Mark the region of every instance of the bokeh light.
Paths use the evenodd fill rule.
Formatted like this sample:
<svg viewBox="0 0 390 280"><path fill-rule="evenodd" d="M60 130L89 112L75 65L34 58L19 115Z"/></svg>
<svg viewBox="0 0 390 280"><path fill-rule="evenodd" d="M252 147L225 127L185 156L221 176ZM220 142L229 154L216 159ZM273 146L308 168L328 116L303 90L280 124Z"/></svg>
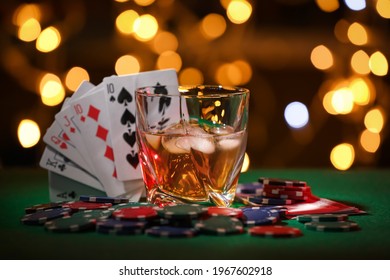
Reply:
<svg viewBox="0 0 390 280"><path fill-rule="evenodd" d="M348 143L343 143L334 147L331 151L330 156L330 160L332 164L336 169L341 170L347 170L351 167L354 162L355 158L355 151L352 145Z"/></svg>
<svg viewBox="0 0 390 280"><path fill-rule="evenodd" d="M351 10L358 11L362 10L366 8L366 1L364 0L344 0L345 3Z"/></svg>
<svg viewBox="0 0 390 280"><path fill-rule="evenodd" d="M328 48L323 45L319 45L312 50L310 58L312 63L316 69L324 70L328 69L333 66L333 56L331 52Z"/></svg>
<svg viewBox="0 0 390 280"><path fill-rule="evenodd" d="M248 1L244 0L233 0L228 4L227 11L226 9L227 16L232 23L237 24L242 24L246 22L250 17L252 13L252 7L250 3Z"/></svg>
<svg viewBox="0 0 390 280"><path fill-rule="evenodd" d="M244 172L248 171L248 170L250 166L250 159L248 154L246 153L245 152L243 164L241 169L241 173L245 173Z"/></svg>
<svg viewBox="0 0 390 280"><path fill-rule="evenodd" d="M12 21L14 25L19 26L23 24L28 20L32 18L37 20L39 22L41 18L42 13L41 12L40 6L37 4L20 4L22 5L18 6L13 15Z"/></svg>
<svg viewBox="0 0 390 280"><path fill-rule="evenodd" d="M284 114L285 119L288 125L293 128L301 128L305 126L308 123L309 119L309 113L307 107L303 103L299 102L293 102L289 104L288 104L285 109Z"/></svg>
<svg viewBox="0 0 390 280"><path fill-rule="evenodd" d="M339 7L339 1L337 0L315 0L315 1L317 5L322 11L327 12L331 12L336 11Z"/></svg>
<svg viewBox="0 0 390 280"><path fill-rule="evenodd" d="M23 41L28 42L29 42L33 41L37 39L41 31L41 27L39 22L35 19L31 18L26 21L19 27L18 34L18 38Z"/></svg>
<svg viewBox="0 0 390 280"><path fill-rule="evenodd" d="M202 20L200 25L200 29L205 38L210 39L214 39L220 37L225 32L226 28L226 22L223 16L222 16L218 14L213 13L206 15Z"/></svg>
<svg viewBox="0 0 390 280"><path fill-rule="evenodd" d="M68 89L72 91L75 91L80 85L83 81L88 81L90 80L88 72L85 69L81 67L75 66L70 69L67 73L65 79L65 84Z"/></svg>
<svg viewBox="0 0 390 280"><path fill-rule="evenodd" d="M378 149L380 147L381 139L380 134L378 133L371 132L371 131L367 129L363 131L360 136L360 143L364 150L370 153L375 153Z"/></svg>
<svg viewBox="0 0 390 280"><path fill-rule="evenodd" d="M375 75L379 76L383 76L387 75L388 71L388 63L386 57L379 51L377 51L370 56L369 61L369 65L371 72Z"/></svg>
<svg viewBox="0 0 390 280"><path fill-rule="evenodd" d="M340 42L345 43L349 42L348 35L347 35L350 24L347 20L343 19L340 19L336 24L334 28L334 33L336 37Z"/></svg>
<svg viewBox="0 0 390 280"><path fill-rule="evenodd" d="M359 74L366 75L370 73L369 60L370 58L368 54L362 50L359 50L352 55L351 60L351 66L353 70L354 71Z"/></svg>
<svg viewBox="0 0 390 280"><path fill-rule="evenodd" d="M135 3L141 6L148 6L154 3L156 1L154 0L134 0Z"/></svg>
<svg viewBox="0 0 390 280"><path fill-rule="evenodd" d="M29 119L24 119L19 123L17 131L18 139L20 143L23 148L29 148L34 146L39 142L41 134L40 131L38 124L34 121Z"/></svg>
<svg viewBox="0 0 390 280"><path fill-rule="evenodd" d="M65 90L59 77L51 73L47 73L41 78L39 86L42 103L48 106L55 106L59 104L64 100L65 96Z"/></svg>
<svg viewBox="0 0 390 280"><path fill-rule="evenodd" d="M194 85L203 84L204 80L204 77L202 73L199 69L191 67L190 67L183 69L179 74L179 84L184 85Z"/></svg>
<svg viewBox="0 0 390 280"><path fill-rule="evenodd" d="M176 51L179 45L177 37L172 33L171 32L163 31L164 32L160 32L154 37L153 42L153 50L158 54L160 54L166 51Z"/></svg>
<svg viewBox="0 0 390 280"><path fill-rule="evenodd" d="M140 65L139 60L135 57L131 55L124 55L117 59L116 63L115 64L115 71L117 75L123 75L136 73L140 72Z"/></svg>
<svg viewBox="0 0 390 280"><path fill-rule="evenodd" d="M376 9L379 15L384 18L389 19L390 19L390 1L388 0L377 0L376 5Z"/></svg>
<svg viewBox="0 0 390 280"><path fill-rule="evenodd" d="M61 41L61 37L60 33L55 27L51 26L43 30L38 37L36 42L36 46L37 50L38 50L45 53L50 52L54 50L59 46Z"/></svg>
<svg viewBox="0 0 390 280"><path fill-rule="evenodd" d="M116 20L115 25L118 31L123 34L129 35L133 33L134 31L133 27L135 21L139 16L137 12L133 10L126 10L117 16Z"/></svg>
<svg viewBox="0 0 390 280"><path fill-rule="evenodd" d="M368 35L365 27L362 25L356 22L354 22L349 26L347 35L352 44L360 46L363 45L367 44L368 40Z"/></svg>
<svg viewBox="0 0 390 280"><path fill-rule="evenodd" d="M157 69L163 69L172 68L179 72L182 66L182 60L179 54L173 51L165 51L158 57L157 62Z"/></svg>
<svg viewBox="0 0 390 280"><path fill-rule="evenodd" d="M331 102L332 105L334 110L339 114L347 114L351 112L354 106L354 96L352 92L349 88L345 87L344 87L334 91Z"/></svg>
<svg viewBox="0 0 390 280"><path fill-rule="evenodd" d="M374 108L367 112L367 113L364 118L364 123L367 129L372 132L374 133L378 133L382 131L384 124L385 120L385 116L384 111L380 108Z"/></svg>
<svg viewBox="0 0 390 280"><path fill-rule="evenodd" d="M371 91L370 87L368 83L365 79L361 78L356 78L351 81L349 88L351 91L353 95L353 99L355 104L363 106L369 104L369 103L371 99Z"/></svg>
<svg viewBox="0 0 390 280"><path fill-rule="evenodd" d="M140 41L148 41L152 39L157 34L159 26L157 21L155 17L149 14L145 14L140 16L134 21L134 26L133 24L135 38L139 40Z"/></svg>

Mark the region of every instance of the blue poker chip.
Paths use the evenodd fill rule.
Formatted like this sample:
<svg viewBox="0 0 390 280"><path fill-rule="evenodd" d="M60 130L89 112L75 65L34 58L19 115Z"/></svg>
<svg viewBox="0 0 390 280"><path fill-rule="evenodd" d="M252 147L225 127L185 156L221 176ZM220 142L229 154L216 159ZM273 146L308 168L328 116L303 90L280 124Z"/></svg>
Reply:
<svg viewBox="0 0 390 280"><path fill-rule="evenodd" d="M279 209L276 209L268 207L249 207L245 208L242 208L243 213L243 217L242 218L244 224L248 226L265 225L274 224L280 220L280 214Z"/></svg>
<svg viewBox="0 0 390 280"><path fill-rule="evenodd" d="M120 235L134 235L143 234L144 229L140 228L128 229L107 228L103 227L98 227L97 229L96 227L96 232L105 234Z"/></svg>
<svg viewBox="0 0 390 280"><path fill-rule="evenodd" d="M144 229L147 223L148 222L140 221L133 221L123 220L108 219L97 222L96 227L97 229L104 228L108 229L125 230Z"/></svg>
<svg viewBox="0 0 390 280"><path fill-rule="evenodd" d="M94 196L80 195L79 201L89 202L106 203L118 204L123 203L128 203L130 199L126 198L109 197L99 196Z"/></svg>
<svg viewBox="0 0 390 280"><path fill-rule="evenodd" d="M236 189L236 193L241 194L249 194L260 195L262 194L263 186L264 185L259 182L254 182L250 183L242 183L237 185Z"/></svg>
<svg viewBox="0 0 390 280"><path fill-rule="evenodd" d="M55 208L51 209L47 209L42 211L27 214L21 218L21 223L28 225L41 225L47 222L48 221L67 216L69 216L71 212L71 209L67 208Z"/></svg>
<svg viewBox="0 0 390 280"><path fill-rule="evenodd" d="M289 205L294 204L298 201L290 199L275 198L271 198L262 196L254 196L254 197L247 198L250 202L258 204L273 205Z"/></svg>
<svg viewBox="0 0 390 280"><path fill-rule="evenodd" d="M148 235L158 237L181 237L190 238L198 235L199 231L198 229L194 228L184 227L164 226L155 226L146 230L145 233Z"/></svg>

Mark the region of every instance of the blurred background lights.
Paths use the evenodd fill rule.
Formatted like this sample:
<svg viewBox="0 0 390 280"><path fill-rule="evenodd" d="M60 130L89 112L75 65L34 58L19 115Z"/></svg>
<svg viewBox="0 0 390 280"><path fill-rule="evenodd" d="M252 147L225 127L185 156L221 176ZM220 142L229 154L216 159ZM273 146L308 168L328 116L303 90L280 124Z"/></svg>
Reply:
<svg viewBox="0 0 390 280"><path fill-rule="evenodd" d="M323 45L319 45L312 50L310 58L312 63L316 69L324 70L328 69L333 66L333 57L331 52L328 48Z"/></svg>
<svg viewBox="0 0 390 280"><path fill-rule="evenodd" d="M153 45L153 50L158 54L160 54L166 51L176 51L178 47L179 43L177 38L173 33L165 31L161 31L163 32L160 32L154 37L152 45Z"/></svg>
<svg viewBox="0 0 390 280"><path fill-rule="evenodd" d="M333 97L334 93L334 91L328 91L323 98L322 103L324 108L329 114L333 115L337 115L338 113L334 108L332 102Z"/></svg>
<svg viewBox="0 0 390 280"><path fill-rule="evenodd" d="M366 75L370 73L369 61L369 57L370 58L368 54L362 50L359 50L352 55L351 60L351 66L353 70L354 71L359 74Z"/></svg>
<svg viewBox="0 0 390 280"><path fill-rule="evenodd" d="M372 132L367 129L363 131L360 136L360 143L364 150L370 153L375 153L378 149L380 145L381 139L380 140L380 135L381 134Z"/></svg>
<svg viewBox="0 0 390 280"><path fill-rule="evenodd" d="M27 20L19 27L18 34L18 38L23 41L29 42L33 41L37 39L41 31L41 27L39 22L34 18L31 18Z"/></svg>
<svg viewBox="0 0 390 280"><path fill-rule="evenodd" d="M352 92L349 88L346 87L335 90L332 97L331 102L333 109L339 114L347 114L351 112L353 108L354 104L354 97Z"/></svg>
<svg viewBox="0 0 390 280"><path fill-rule="evenodd" d="M362 10L366 8L366 1L364 0L344 0L345 3L351 10L358 11Z"/></svg>
<svg viewBox="0 0 390 280"><path fill-rule="evenodd" d="M202 20L200 25L200 29L203 35L208 39L214 39L221 36L225 31L226 29L226 22L223 16L222 16L218 14L213 13L206 15Z"/></svg>
<svg viewBox="0 0 390 280"><path fill-rule="evenodd" d="M348 35L349 40L355 45L363 45L367 44L368 40L368 37L367 32L364 26L356 22L354 22L349 26L347 35Z"/></svg>
<svg viewBox="0 0 390 280"><path fill-rule="evenodd" d="M182 85L192 85L203 84L204 80L203 74L202 73L199 69L191 67L190 67L183 69L179 74L179 84Z"/></svg>
<svg viewBox="0 0 390 280"><path fill-rule="evenodd" d="M369 61L369 66L373 74L379 76L383 76L387 75L388 71L388 63L386 57L379 51L377 51L370 56Z"/></svg>
<svg viewBox="0 0 390 280"><path fill-rule="evenodd" d="M337 39L338 40L343 43L345 43L349 42L348 35L347 35L350 24L347 20L343 19L339 19L341 20L338 20L334 28L334 34Z"/></svg>
<svg viewBox="0 0 390 280"><path fill-rule="evenodd" d="M331 12L336 11L339 7L339 1L337 0L315 0L315 1L317 5L322 11L327 12Z"/></svg>
<svg viewBox="0 0 390 280"><path fill-rule="evenodd" d="M350 90L352 91L354 103L363 106L369 104L371 96L371 93L370 88L366 81L362 78L357 78L352 80L349 86Z"/></svg>
<svg viewBox="0 0 390 280"><path fill-rule="evenodd" d="M341 170L345 170L349 169L352 165L355 159L355 151L352 145L347 143L343 143L334 147L331 151L330 156L330 160L332 164L336 169Z"/></svg>
<svg viewBox="0 0 390 280"><path fill-rule="evenodd" d="M60 33L56 28L51 26L43 30L38 37L36 43L36 49L40 51L46 53L46 52L50 52L54 50L59 46L61 41L61 37Z"/></svg>
<svg viewBox="0 0 390 280"><path fill-rule="evenodd" d="M390 1L388 0L377 0L376 5L376 9L379 15L384 18L389 19L390 19Z"/></svg>
<svg viewBox="0 0 390 280"><path fill-rule="evenodd" d="M155 2L155 0L134 0L135 3L141 6L148 6Z"/></svg>
<svg viewBox="0 0 390 280"><path fill-rule="evenodd" d="M284 116L287 123L290 127L295 128L301 128L305 126L308 123L309 119L309 113L307 108L303 103L299 102L293 102L289 104L285 108L284 112Z"/></svg>
<svg viewBox="0 0 390 280"><path fill-rule="evenodd" d="M133 10L126 10L117 16L115 23L115 25L117 29L120 33L128 35L133 33L134 31L133 27L135 20L139 17L138 13Z"/></svg>
<svg viewBox="0 0 390 280"><path fill-rule="evenodd" d="M383 111L379 108L374 108L367 112L367 113L364 118L364 123L367 129L372 132L377 133L381 132L383 128L385 120L385 116Z"/></svg>
<svg viewBox="0 0 390 280"><path fill-rule="evenodd" d="M117 60L115 64L115 71L117 75L121 75L132 74L140 72L140 64L137 58L131 55L124 55L117 59Z"/></svg>
<svg viewBox="0 0 390 280"><path fill-rule="evenodd" d="M58 76L57 76L53 74L49 73L45 75L44 75L41 80L39 86L42 103L48 106L55 106L59 104L64 100L65 96L65 90Z"/></svg>
<svg viewBox="0 0 390 280"><path fill-rule="evenodd" d="M83 81L88 81L90 80L88 72L83 68L81 67L75 66L70 69L67 73L65 79L65 84L68 89L72 91L75 91Z"/></svg>
<svg viewBox="0 0 390 280"><path fill-rule="evenodd" d="M252 13L252 7L250 3L248 1L244 0L232 0L228 5L226 10L227 16L232 23L237 24L242 24L246 22L250 17Z"/></svg>
<svg viewBox="0 0 390 280"><path fill-rule="evenodd" d="M179 72L182 66L182 62L181 58L179 54L173 51L165 51L158 57L157 62L157 69L163 69L172 68Z"/></svg>
<svg viewBox="0 0 390 280"><path fill-rule="evenodd" d="M12 20L14 25L19 26L20 26L28 20L32 18L37 20L38 22L41 18L41 11L39 5L35 4L20 4L22 5L18 6L13 15L13 16Z"/></svg>
<svg viewBox="0 0 390 280"><path fill-rule="evenodd" d="M23 148L29 148L34 146L39 142L41 134L40 131L38 124L34 121L29 119L23 119L19 124L17 131L18 139L20 143Z"/></svg>
<svg viewBox="0 0 390 280"><path fill-rule="evenodd" d="M245 152L243 164L241 169L241 173L243 173L247 171L248 171L250 164L250 159L248 154L246 153Z"/></svg>
<svg viewBox="0 0 390 280"><path fill-rule="evenodd" d="M156 34L159 28L158 23L156 19L153 15L147 14L145 14L140 16L134 21L134 26L133 24L136 39L140 40L141 41L148 41L152 39Z"/></svg>

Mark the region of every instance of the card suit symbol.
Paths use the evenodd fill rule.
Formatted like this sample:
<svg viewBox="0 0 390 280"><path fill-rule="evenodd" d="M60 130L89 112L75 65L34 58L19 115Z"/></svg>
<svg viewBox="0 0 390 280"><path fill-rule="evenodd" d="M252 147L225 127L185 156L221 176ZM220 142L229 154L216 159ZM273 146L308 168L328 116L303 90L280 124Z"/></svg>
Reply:
<svg viewBox="0 0 390 280"><path fill-rule="evenodd" d="M157 94L168 95L168 92L165 85L161 85L158 81L155 87L154 85L154 90L155 88L154 93Z"/></svg>
<svg viewBox="0 0 390 280"><path fill-rule="evenodd" d="M162 111L164 116L165 113L165 109L169 107L171 102L171 98L169 97L161 97L159 101L159 106L158 110L160 114Z"/></svg>
<svg viewBox="0 0 390 280"><path fill-rule="evenodd" d="M66 169L66 165L65 164L62 164L58 165L58 168L62 171L64 171Z"/></svg>
<svg viewBox="0 0 390 280"><path fill-rule="evenodd" d="M100 125L99 124L96 132L96 135L97 137L102 139L102 140L106 141L107 137L109 131L105 128Z"/></svg>
<svg viewBox="0 0 390 280"><path fill-rule="evenodd" d="M70 139L66 133L64 133L63 132L62 137L65 141L69 141Z"/></svg>
<svg viewBox="0 0 390 280"><path fill-rule="evenodd" d="M120 120L122 125L126 125L126 123L129 127L130 125L135 123L135 117L127 108L122 115L121 120Z"/></svg>
<svg viewBox="0 0 390 280"><path fill-rule="evenodd" d="M73 191L71 192L67 195L71 198L75 199L76 197L76 192Z"/></svg>
<svg viewBox="0 0 390 280"><path fill-rule="evenodd" d="M65 192L63 193L57 194L56 196L60 198L66 199L67 197L67 193Z"/></svg>
<svg viewBox="0 0 390 280"><path fill-rule="evenodd" d="M114 161L114 156L113 149L109 146L107 144L104 156L112 161Z"/></svg>
<svg viewBox="0 0 390 280"><path fill-rule="evenodd" d="M132 97L130 93L123 87L120 92L117 99L120 104L124 104L126 107L127 103L133 102L132 101Z"/></svg>
<svg viewBox="0 0 390 280"><path fill-rule="evenodd" d="M63 149L67 149L67 144L64 142L63 141L60 145L60 148Z"/></svg>
<svg viewBox="0 0 390 280"><path fill-rule="evenodd" d="M132 154L127 154L126 158L129 163L135 168L133 169L136 169L139 163L138 153Z"/></svg>
<svg viewBox="0 0 390 280"><path fill-rule="evenodd" d="M116 100L114 96L110 96L110 100L109 98L110 102L114 102Z"/></svg>
<svg viewBox="0 0 390 280"><path fill-rule="evenodd" d="M123 134L123 139L132 147L133 147L136 141L136 135L134 130L131 134L127 132Z"/></svg>
<svg viewBox="0 0 390 280"><path fill-rule="evenodd" d="M82 122L85 122L86 119L85 116L81 116L80 119Z"/></svg>
<svg viewBox="0 0 390 280"><path fill-rule="evenodd" d="M71 127L70 130L71 133L75 133L75 128L73 127Z"/></svg>
<svg viewBox="0 0 390 280"><path fill-rule="evenodd" d="M99 116L100 112L100 110L92 105L89 106L88 115L87 113L88 117L89 117L95 120L96 121L98 121Z"/></svg>

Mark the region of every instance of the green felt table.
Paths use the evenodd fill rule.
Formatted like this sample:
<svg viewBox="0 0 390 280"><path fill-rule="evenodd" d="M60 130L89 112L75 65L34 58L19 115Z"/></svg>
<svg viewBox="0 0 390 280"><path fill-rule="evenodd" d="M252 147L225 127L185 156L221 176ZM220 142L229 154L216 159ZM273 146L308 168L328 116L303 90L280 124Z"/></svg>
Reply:
<svg viewBox="0 0 390 280"><path fill-rule="evenodd" d="M313 193L318 196L346 203L367 211L366 215L351 216L350 220L356 221L361 227L361 231L336 233L318 232L305 229L303 225L294 220L288 220L287 224L302 229L304 236L296 238L266 238L252 237L246 233L232 236L208 236L202 235L187 239L157 238L144 235L130 236L122 236L106 235L93 232L81 233L52 233L45 231L43 227L22 225L19 220L23 216L25 207L40 203L48 202L49 198L47 171L40 169L0 169L0 217L1 259L52 259L59 260L130 259L145 260L152 259L183 260L198 259L202 260L215 259L243 260L247 259L288 260L305 260L364 259L390 259L390 169L372 170L354 170L343 172L321 169L251 170L241 175L240 182L254 182L260 176L290 178L304 180L311 185Z"/></svg>

